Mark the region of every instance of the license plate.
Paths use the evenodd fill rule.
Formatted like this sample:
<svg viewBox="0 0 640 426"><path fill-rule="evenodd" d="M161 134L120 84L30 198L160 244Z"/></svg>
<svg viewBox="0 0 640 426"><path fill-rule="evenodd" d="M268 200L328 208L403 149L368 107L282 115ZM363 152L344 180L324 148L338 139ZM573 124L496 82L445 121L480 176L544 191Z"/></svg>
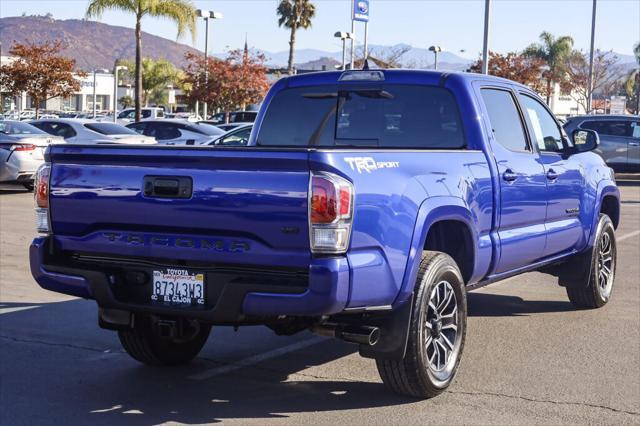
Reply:
<svg viewBox="0 0 640 426"><path fill-rule="evenodd" d="M153 283L151 293L151 301L158 302L165 304L197 306L205 304L205 289L204 274L200 273L194 273L187 270L179 269L153 270Z"/></svg>

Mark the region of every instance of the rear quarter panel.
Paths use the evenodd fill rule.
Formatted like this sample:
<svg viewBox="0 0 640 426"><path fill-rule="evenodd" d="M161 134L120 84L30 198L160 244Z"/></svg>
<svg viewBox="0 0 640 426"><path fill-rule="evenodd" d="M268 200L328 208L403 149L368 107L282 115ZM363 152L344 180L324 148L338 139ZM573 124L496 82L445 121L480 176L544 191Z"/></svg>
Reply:
<svg viewBox="0 0 640 426"><path fill-rule="evenodd" d="M352 238L348 258L351 269L351 291L348 308L391 305L400 297L405 298L411 293L413 282L409 279L420 260L420 254L429 225L441 220L456 219L468 221L474 233L488 242L491 225L492 203L491 175L483 153L479 151L449 151L445 152L403 151L350 152L346 151L323 151L310 154L310 162L312 170L324 170L342 175L353 182L356 195ZM398 163L398 168L380 168L370 172L351 169L352 158L365 158L377 163ZM489 249L478 262L475 275L482 275L482 269L487 269L491 254ZM442 199L447 206L458 208L457 213L434 210ZM426 214L419 214L422 208Z"/></svg>

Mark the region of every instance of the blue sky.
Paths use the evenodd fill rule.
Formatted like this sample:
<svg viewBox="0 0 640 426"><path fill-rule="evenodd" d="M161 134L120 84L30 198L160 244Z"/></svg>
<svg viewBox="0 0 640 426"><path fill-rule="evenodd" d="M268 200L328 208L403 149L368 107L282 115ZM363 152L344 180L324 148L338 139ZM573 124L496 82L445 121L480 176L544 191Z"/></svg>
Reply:
<svg viewBox="0 0 640 426"><path fill-rule="evenodd" d="M371 0L370 44L385 45L404 43L419 47L437 44L454 53L470 58L476 58L482 48L484 0ZM491 49L501 52L520 50L535 40L544 29L558 35L571 35L577 48L587 50L589 45L592 0L493 0L491 20ZM210 50L216 52L241 46L247 32L250 46L269 51L282 51L288 49L288 31L277 27L275 11L277 0L195 0L196 7L223 12L224 20L215 21L210 31ZM640 39L640 0L598 0L598 11L596 31L596 47L624 54L632 54L632 45ZM316 0L317 14L311 30L298 32L298 47L337 51L342 47L332 36L335 31L350 29L350 0ZM56 19L82 18L88 0L0 0L0 17L15 16L22 14L44 14L50 11ZM175 26L167 21L149 18L143 21L143 31L175 40ZM108 12L100 20L109 24L134 27L133 16L117 12ZM204 49L204 22L199 28L196 47ZM363 33L362 24L358 24L357 33L361 40ZM181 42L191 45L191 37L186 37Z"/></svg>

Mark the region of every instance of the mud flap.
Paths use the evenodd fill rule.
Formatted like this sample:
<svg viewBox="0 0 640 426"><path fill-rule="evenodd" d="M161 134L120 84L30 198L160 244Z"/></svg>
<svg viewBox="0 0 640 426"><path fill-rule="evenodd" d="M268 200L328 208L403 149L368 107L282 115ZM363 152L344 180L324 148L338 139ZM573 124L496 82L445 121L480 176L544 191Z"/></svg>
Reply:
<svg viewBox="0 0 640 426"><path fill-rule="evenodd" d="M401 306L397 308L387 315L369 319L366 325L378 327L380 331L380 337L376 344L372 346L366 345L359 345L359 353L362 357L378 359L400 359L404 358L406 350L413 303L413 293L410 298Z"/></svg>

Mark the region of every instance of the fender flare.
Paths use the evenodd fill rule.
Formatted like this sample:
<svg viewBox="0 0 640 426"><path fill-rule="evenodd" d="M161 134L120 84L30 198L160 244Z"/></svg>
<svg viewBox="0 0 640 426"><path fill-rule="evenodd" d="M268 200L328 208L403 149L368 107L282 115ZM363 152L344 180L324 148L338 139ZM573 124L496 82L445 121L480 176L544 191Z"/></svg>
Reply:
<svg viewBox="0 0 640 426"><path fill-rule="evenodd" d="M620 192L614 181L607 179L599 182L597 187L594 210L591 220L591 225L589 233L588 243L586 249L587 249L593 246L596 233L595 231L598 223L600 211L603 203L604 197L611 195L615 197L618 203L618 207L620 207Z"/></svg>
<svg viewBox="0 0 640 426"><path fill-rule="evenodd" d="M417 216L402 284L397 297L393 304L394 308L408 300L413 292L421 258L422 251L429 231L435 223L445 220L452 220L463 222L471 233L472 249L474 261L474 271L478 261L478 249L477 245L478 237L473 215L463 199L455 196L438 196L428 198L420 205Z"/></svg>
<svg viewBox="0 0 640 426"><path fill-rule="evenodd" d="M393 310L386 314L372 318L367 321L380 329L380 341L374 346L359 345L359 352L362 357L381 359L401 359L405 356L408 336L408 330L411 319L413 304L413 292L421 258L421 254L429 231L432 225L442 220L454 220L462 222L467 226L472 234L474 261L477 265L477 234L473 225L473 215L461 198L450 196L439 196L426 199L420 206L418 212L406 267L401 288L397 297L393 304Z"/></svg>

